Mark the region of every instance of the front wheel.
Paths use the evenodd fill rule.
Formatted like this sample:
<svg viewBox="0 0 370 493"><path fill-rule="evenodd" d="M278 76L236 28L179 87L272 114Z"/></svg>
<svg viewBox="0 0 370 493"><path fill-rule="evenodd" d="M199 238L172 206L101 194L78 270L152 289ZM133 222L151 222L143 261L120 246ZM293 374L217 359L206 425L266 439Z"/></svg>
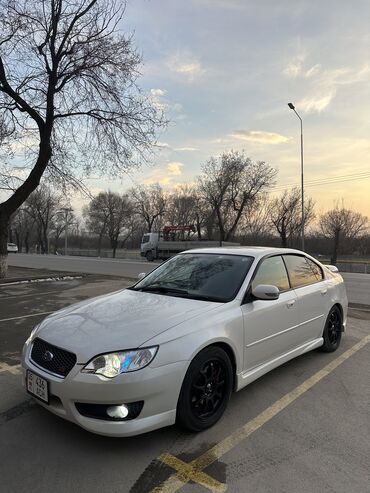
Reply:
<svg viewBox="0 0 370 493"><path fill-rule="evenodd" d="M154 259L153 253L151 250L146 253L146 257L147 261L152 262Z"/></svg>
<svg viewBox="0 0 370 493"><path fill-rule="evenodd" d="M233 373L232 365L228 356L225 351L217 347L209 347L200 352L191 363L185 376L181 390L177 408L177 423L188 430L195 431L202 431L214 425L222 416L227 406L232 391Z"/></svg>
<svg viewBox="0 0 370 493"><path fill-rule="evenodd" d="M333 352L339 347L341 339L342 333L342 324L343 324L341 311L336 305L330 311L326 322L323 334L324 344L320 349L325 352Z"/></svg>

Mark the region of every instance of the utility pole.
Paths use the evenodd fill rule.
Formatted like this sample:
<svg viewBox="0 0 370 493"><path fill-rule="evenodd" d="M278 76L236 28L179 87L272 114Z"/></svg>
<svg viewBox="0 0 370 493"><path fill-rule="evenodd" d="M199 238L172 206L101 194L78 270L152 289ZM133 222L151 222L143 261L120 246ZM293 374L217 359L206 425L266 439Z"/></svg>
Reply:
<svg viewBox="0 0 370 493"><path fill-rule="evenodd" d="M68 214L73 210L70 208L62 208L60 212L64 212L65 225L64 232L65 230L64 245L64 253L65 257L67 255L68 243Z"/></svg>
<svg viewBox="0 0 370 493"><path fill-rule="evenodd" d="M303 122L301 117L296 110L293 103L288 103L288 107L293 110L296 115L300 121L300 136L301 158L301 248L303 252L305 249L305 222L304 199L304 168L303 145Z"/></svg>

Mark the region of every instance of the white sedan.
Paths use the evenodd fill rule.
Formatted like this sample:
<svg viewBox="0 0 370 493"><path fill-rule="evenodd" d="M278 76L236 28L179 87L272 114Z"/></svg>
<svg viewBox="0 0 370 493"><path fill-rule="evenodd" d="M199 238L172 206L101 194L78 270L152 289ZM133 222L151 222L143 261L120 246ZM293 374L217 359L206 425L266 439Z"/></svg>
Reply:
<svg viewBox="0 0 370 493"><path fill-rule="evenodd" d="M201 249L184 252L161 265L130 288L81 302L52 314L33 330L24 347L22 363L26 390L48 410L93 432L113 436L131 436L175 423L194 431L206 429L218 421L226 409L231 393L241 389L267 372L295 357L317 348L330 352L338 349L347 319L347 298L343 281L336 268L325 266L299 250L255 247Z"/></svg>
<svg viewBox="0 0 370 493"><path fill-rule="evenodd" d="M16 244L12 243L7 243L7 253L18 253L18 246Z"/></svg>

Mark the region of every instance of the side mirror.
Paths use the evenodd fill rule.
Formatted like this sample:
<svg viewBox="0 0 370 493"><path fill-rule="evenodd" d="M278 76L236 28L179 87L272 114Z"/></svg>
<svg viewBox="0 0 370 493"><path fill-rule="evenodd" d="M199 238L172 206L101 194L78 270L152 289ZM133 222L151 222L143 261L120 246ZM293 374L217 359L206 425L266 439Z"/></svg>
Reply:
<svg viewBox="0 0 370 493"><path fill-rule="evenodd" d="M142 280L146 275L146 273L142 272L143 273L139 273L137 277L138 281Z"/></svg>
<svg viewBox="0 0 370 493"><path fill-rule="evenodd" d="M338 273L339 271L339 269L334 265L326 265L326 266L330 271L334 273Z"/></svg>
<svg viewBox="0 0 370 493"><path fill-rule="evenodd" d="M266 285L260 284L255 287L252 291L252 295L256 298L260 300L274 300L278 299L280 294L279 290L276 286L272 285Z"/></svg>

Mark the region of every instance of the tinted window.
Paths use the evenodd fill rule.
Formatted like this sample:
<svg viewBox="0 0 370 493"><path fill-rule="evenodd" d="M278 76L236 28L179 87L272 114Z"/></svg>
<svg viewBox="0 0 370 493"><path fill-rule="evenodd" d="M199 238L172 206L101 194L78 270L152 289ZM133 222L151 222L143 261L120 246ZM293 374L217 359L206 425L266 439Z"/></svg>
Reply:
<svg viewBox="0 0 370 493"><path fill-rule="evenodd" d="M142 243L146 243L149 242L150 236L148 235L144 235L142 239Z"/></svg>
<svg viewBox="0 0 370 493"><path fill-rule="evenodd" d="M290 288L287 274L285 266L283 261L280 256L274 256L266 259L261 263L254 279L252 282L252 289L260 284L266 284L273 285L278 287L279 291L284 291Z"/></svg>
<svg viewBox="0 0 370 493"><path fill-rule="evenodd" d="M133 289L138 290L144 290L148 288L152 291L157 287L160 289L170 288L185 291L184 297L193 298L201 297L206 298L211 298L215 301L226 302L234 298L239 290L244 279L253 261L253 257L236 255L216 254L197 254L185 253L172 258L154 271L146 276L143 280L136 284ZM172 294L181 296L181 293L174 293ZM171 295L170 289L166 294Z"/></svg>
<svg viewBox="0 0 370 493"><path fill-rule="evenodd" d="M322 270L316 263L311 260L307 258L306 259L315 276L317 281L319 281L323 280L323 274Z"/></svg>
<svg viewBox="0 0 370 493"><path fill-rule="evenodd" d="M286 255L284 259L286 263L291 283L293 288L297 288L317 282L321 279L321 274L319 278L317 276L317 268L315 273L313 269L312 262L309 263L305 257L301 256L291 255Z"/></svg>

